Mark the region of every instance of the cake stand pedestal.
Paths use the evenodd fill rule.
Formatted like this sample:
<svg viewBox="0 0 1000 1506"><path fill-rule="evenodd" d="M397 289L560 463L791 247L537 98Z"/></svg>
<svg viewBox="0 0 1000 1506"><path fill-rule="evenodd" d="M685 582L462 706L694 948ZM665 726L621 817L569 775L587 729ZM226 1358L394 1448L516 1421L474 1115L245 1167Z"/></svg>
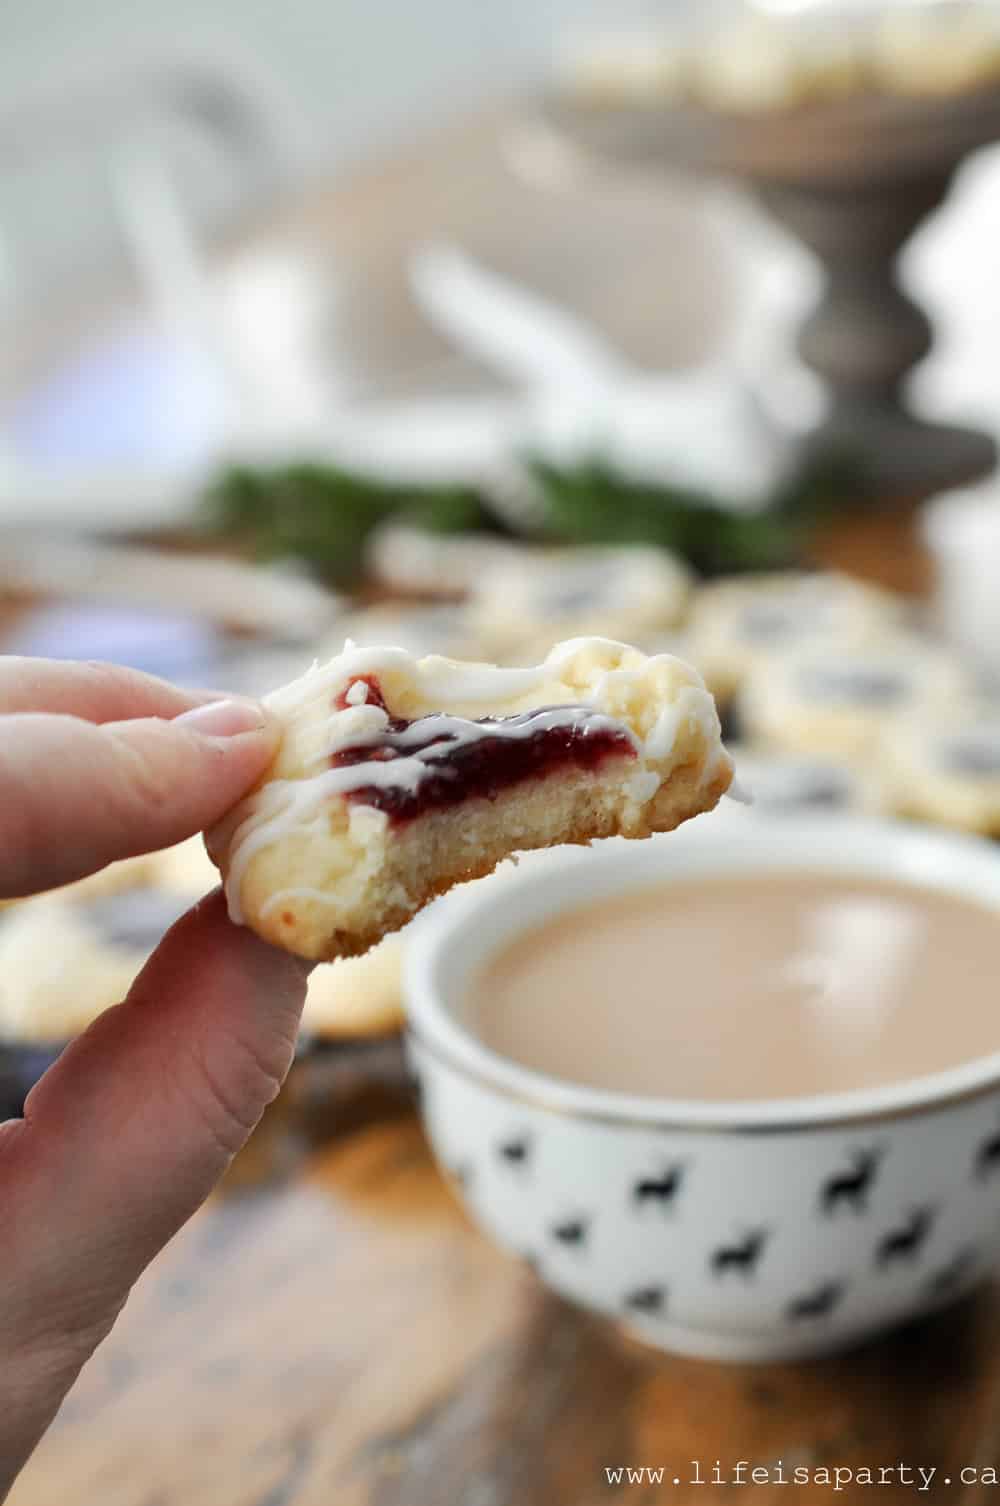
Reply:
<svg viewBox="0 0 1000 1506"><path fill-rule="evenodd" d="M932 346L933 333L927 315L901 291L896 275L898 254L913 232L945 199L957 166L970 151L1000 137L1000 88L994 87L940 100L868 96L742 116L691 106L608 107L555 98L544 104L545 121L588 151L631 165L709 172L742 181L768 213L814 253L826 274L823 296L798 333L798 348L804 362L823 380L828 399L826 415L805 440L807 455L842 455L856 460L872 493L909 498L979 479L995 467L995 442L984 433L916 416L906 404L907 377Z"/></svg>

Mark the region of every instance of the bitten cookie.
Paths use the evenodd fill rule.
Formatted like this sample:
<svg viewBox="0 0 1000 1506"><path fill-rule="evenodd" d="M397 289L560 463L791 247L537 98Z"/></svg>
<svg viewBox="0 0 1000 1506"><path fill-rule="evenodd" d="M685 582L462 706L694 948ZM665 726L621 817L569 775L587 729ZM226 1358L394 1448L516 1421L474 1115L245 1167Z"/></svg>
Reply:
<svg viewBox="0 0 1000 1506"><path fill-rule="evenodd" d="M872 648L799 654L775 665L764 666L749 678L737 703L741 728L747 740L779 751L847 759L872 757L886 729L895 719L920 713L946 715L968 692L968 680L960 664L946 652L921 639L899 636Z"/></svg>
<svg viewBox="0 0 1000 1506"><path fill-rule="evenodd" d="M341 1040L367 1039L395 1033L402 1027L401 938L393 936L364 956L343 960L315 970L310 975L302 1020L303 1034ZM185 906L194 903L218 885L218 872L207 854L203 840L198 837L153 855L152 877L159 892L185 895Z"/></svg>
<svg viewBox="0 0 1000 1506"><path fill-rule="evenodd" d="M331 657L340 651L346 640L361 648L388 645L403 648L417 657L436 653L450 658L467 659L485 656L487 646L478 632L467 608L457 604L438 603L419 605L383 605L353 612L340 621L336 635L331 635L317 650L318 657Z"/></svg>
<svg viewBox="0 0 1000 1506"><path fill-rule="evenodd" d="M905 719L888 731L880 747L881 763L891 806L897 815L940 824L994 838L1000 836L1000 713L995 705L969 706L952 715Z"/></svg>
<svg viewBox="0 0 1000 1506"><path fill-rule="evenodd" d="M401 649L351 649L266 699L270 709L285 725L284 738L268 778L208 835L209 850L223 874L232 918L287 949L314 960L361 954L454 884L485 874L511 853L614 835L641 837L669 829L716 804L733 777L713 702L696 672L667 654L650 658L620 643L588 638L556 646L541 666L513 670L434 658L416 659Z"/></svg>
<svg viewBox="0 0 1000 1506"><path fill-rule="evenodd" d="M328 1042L362 1038L366 1039L391 1035L402 1029L404 1022L403 985L403 961L410 931L405 929L389 936L363 956L340 959L312 970L302 1021L303 1035ZM490 876L474 880L480 885L496 885L508 883L514 875L544 863L550 855L545 852L531 852L503 862Z"/></svg>

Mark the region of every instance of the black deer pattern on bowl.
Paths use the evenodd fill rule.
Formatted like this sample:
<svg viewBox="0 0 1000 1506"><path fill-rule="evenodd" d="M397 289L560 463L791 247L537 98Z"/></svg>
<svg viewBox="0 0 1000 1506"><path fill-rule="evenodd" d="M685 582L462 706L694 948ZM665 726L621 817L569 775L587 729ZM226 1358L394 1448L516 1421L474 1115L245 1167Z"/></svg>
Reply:
<svg viewBox="0 0 1000 1506"><path fill-rule="evenodd" d="M928 1112L860 1127L793 1125L764 1134L718 1133L639 1123L578 1119L467 1081L447 1064L410 1042L424 1072L435 1076L435 1091L424 1100L431 1141L475 1219L523 1258L528 1250L539 1279L576 1301L620 1318L663 1347L748 1357L782 1357L819 1351L957 1299L987 1275L1000 1245L1000 1090Z"/></svg>

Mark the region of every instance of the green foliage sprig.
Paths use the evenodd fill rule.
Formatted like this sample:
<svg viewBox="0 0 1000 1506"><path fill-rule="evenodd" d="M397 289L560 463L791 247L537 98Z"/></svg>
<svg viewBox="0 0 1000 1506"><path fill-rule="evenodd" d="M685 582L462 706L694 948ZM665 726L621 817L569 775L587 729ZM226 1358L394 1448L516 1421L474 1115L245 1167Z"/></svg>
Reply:
<svg viewBox="0 0 1000 1506"><path fill-rule="evenodd" d="M863 485L855 468L837 457L808 465L786 480L763 510L736 513L708 495L659 483L641 482L625 476L596 456L567 467L529 456L523 463L524 479L532 494L533 541L575 544L650 544L670 548L705 575L794 565L802 560L812 531L834 506L858 495ZM406 487L355 474L328 463L305 461L277 467L232 466L219 476L206 495L202 517L207 530L246 545L261 559L297 557L329 581L351 587L362 575L365 542L376 525L392 517L441 533L476 531L513 532L496 514L487 496L469 487Z"/></svg>

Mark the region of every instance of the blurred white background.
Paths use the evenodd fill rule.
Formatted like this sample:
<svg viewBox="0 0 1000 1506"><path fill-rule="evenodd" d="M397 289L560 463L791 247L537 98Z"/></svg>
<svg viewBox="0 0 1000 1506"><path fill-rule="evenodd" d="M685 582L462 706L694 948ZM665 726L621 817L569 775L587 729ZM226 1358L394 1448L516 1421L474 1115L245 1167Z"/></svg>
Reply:
<svg viewBox="0 0 1000 1506"><path fill-rule="evenodd" d="M482 101L484 90L502 91L544 71L553 26L581 11L577 0L507 0L500 6L457 0L370 0L364 5L345 0L221 0L208 6L195 0L176 0L168 9L158 0L93 0L84 7L76 0L4 0L1 19L0 82L5 96L46 71L55 59L85 51L102 52L110 58L139 39L154 47L159 39L171 45L188 37L212 37L264 59L302 111L314 160L325 167L370 154L423 124L456 117Z"/></svg>
<svg viewBox="0 0 1000 1506"><path fill-rule="evenodd" d="M811 259L726 188L624 173L519 181L507 156L476 129L497 102L545 79L557 36L595 14L629 17L641 0L512 0L494 7L463 0L186 0L91 0L1 0L0 25L0 395L15 394L16 407L0 416L0 481L23 517L52 501L53 483L22 474L19 457L91 466L200 464L232 436L311 428L333 441L338 404L352 437L360 432L354 400L481 390L485 373L412 297L410 259L423 245L447 240L482 264L587 319L627 359L655 373L714 361L742 404L752 384L783 426L808 422L818 402L813 381L795 362L792 332L817 291ZM917 375L915 397L941 414L997 426L1000 409L994 372L1000 308L993 292L1000 160L986 153L963 170L963 190L917 237L904 258L904 276L939 325L937 351ZM209 251L222 229L272 225L301 205L314 234L300 265L298 245L228 270L221 289ZM139 280L158 327L122 330L109 318L126 272ZM679 408L684 459L715 458L720 424L694 424ZM103 473L72 499L74 517L113 490ZM755 472L733 423L729 472ZM121 490L131 517L138 486L126 470ZM686 0L659 0L658 11L690 12ZM384 424L368 449L387 452ZM77 326L85 326L86 350L78 356ZM457 415L448 409L445 427L457 435ZM68 515L57 495L53 519Z"/></svg>

